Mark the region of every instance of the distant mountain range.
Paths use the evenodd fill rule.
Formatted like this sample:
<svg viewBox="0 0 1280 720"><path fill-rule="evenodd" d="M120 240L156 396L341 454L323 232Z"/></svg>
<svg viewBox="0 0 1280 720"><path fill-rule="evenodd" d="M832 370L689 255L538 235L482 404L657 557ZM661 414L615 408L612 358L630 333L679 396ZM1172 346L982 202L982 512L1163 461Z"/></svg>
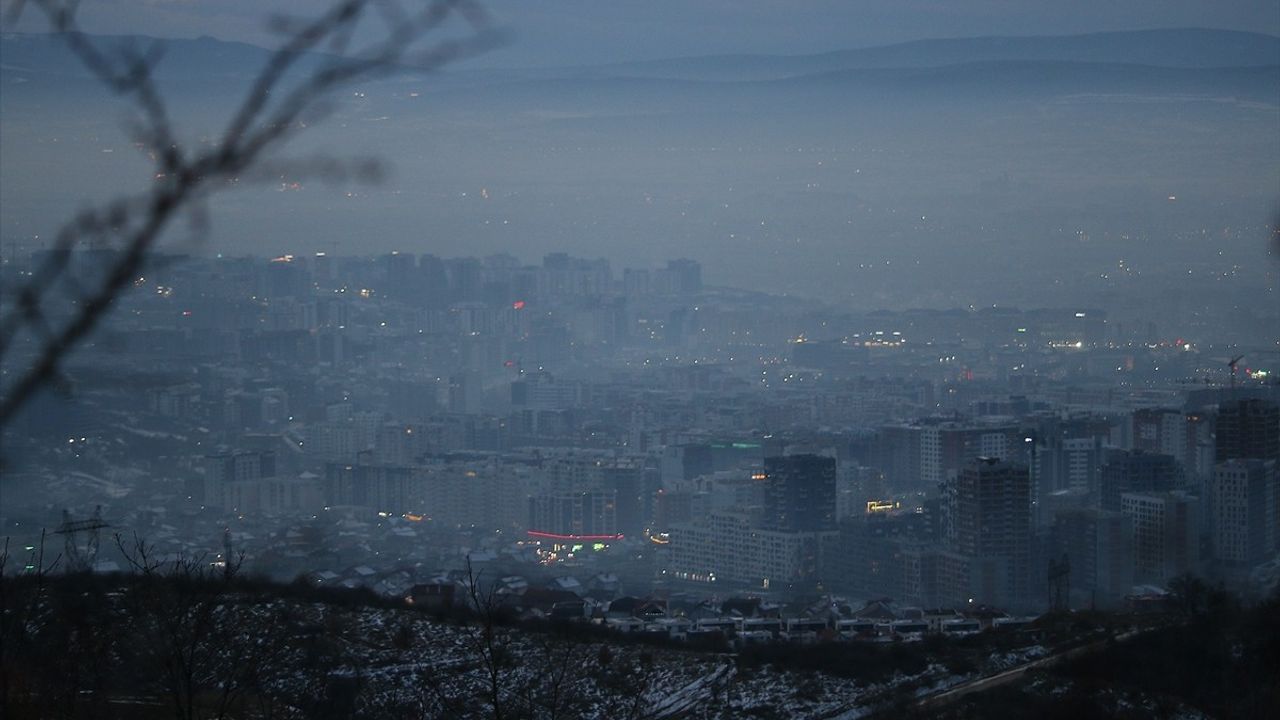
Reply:
<svg viewBox="0 0 1280 720"><path fill-rule="evenodd" d="M1095 63L1193 69L1236 67L1280 66L1280 37L1256 33L1203 29L1175 29L1060 36L935 39L827 53L788 56L750 54L707 56L576 67L450 72L450 83L461 81L489 83L527 80L629 78L723 81L772 80L853 70L920 69L962 65L1009 63ZM142 37L96 36L104 44L131 43L141 48L158 41L166 46L158 77L208 80L241 78L258 70L270 52L257 46L208 38L160 40ZM56 37L47 35L0 34L0 69L8 79L18 75L85 76L83 68ZM299 61L304 68L324 60L318 54Z"/></svg>
<svg viewBox="0 0 1280 720"><path fill-rule="evenodd" d="M979 100L992 101L1070 96L1142 96L1231 98L1280 105L1280 37L1245 32L1187 29L1044 37L997 37L925 40L888 46L802 56L739 55L698 57L610 65L522 70L458 70L435 76L422 88L453 109L487 114L552 111L593 116L704 112L726 109L743 113L782 113L792 104L819 112L880 99L907 104ZM248 82L270 55L264 48L206 38L167 41L157 75L166 93L206 107L223 105ZM104 92L55 36L10 34L0 37L0 84L10 96L10 112L36 107L21 102L23 97L83 102ZM105 47L126 42L141 48L158 41L148 38L98 37ZM308 55L297 61L299 72L325 62L324 55ZM409 68L388 77L390 84L418 82Z"/></svg>
<svg viewBox="0 0 1280 720"><path fill-rule="evenodd" d="M1032 100L1069 96L1089 96L1102 101L1109 96L1191 99L1233 99L1280 105L1280 67L1174 68L1137 65L1037 61L973 62L939 67L847 69L768 80L720 81L635 77L528 78L517 81L452 85L436 91L446 106L474 111L518 111L553 106L564 112L603 115L694 112L783 113L810 112L823 116L846 106L867 107L867 101L883 101L897 107L957 102Z"/></svg>
<svg viewBox="0 0 1280 720"><path fill-rule="evenodd" d="M725 80L778 78L853 69L920 68L965 64L1024 61L1040 62L1104 63L1184 68L1202 68L1280 65L1280 37L1244 32L1203 29L1175 29L1060 36L930 39L884 46L807 55L787 56L753 54L697 57L619 64L580 69L585 73L619 76Z"/></svg>
<svg viewBox="0 0 1280 720"><path fill-rule="evenodd" d="M855 291L870 304L956 305L952 291L1005 304L1042 294L1063 273L1106 281L1117 259L1163 267L1172 257L1219 263L1205 229L1236 227L1273 216L1280 147L1280 37L1239 32L1172 30L1059 37L936 40L805 56L700 57L586 67L472 70L462 66L425 78L406 68L329 97L325 121L310 125L284 153L383 158L395 167L383 185L344 193L315 182L294 193L256 185L222 196L214 238L221 249L257 251L268 237L281 248L321 248L358 239L366 249L428 248L442 256L508 251L516 244L530 255L563 250L596 257L606 245L619 262L650 263L677 256L715 257L732 284L807 295L820 286L834 297ZM47 235L81 203L150 177L149 160L128 148L128 103L108 95L55 37L11 34L0 38L0 99L5 217L0 240ZM270 53L251 45L201 38L168 41L157 75L176 127L191 139L216 136ZM301 73L326 61L322 54L298 58ZM908 268L918 283L902 285L898 268ZM99 37L103 45L151 40Z"/></svg>

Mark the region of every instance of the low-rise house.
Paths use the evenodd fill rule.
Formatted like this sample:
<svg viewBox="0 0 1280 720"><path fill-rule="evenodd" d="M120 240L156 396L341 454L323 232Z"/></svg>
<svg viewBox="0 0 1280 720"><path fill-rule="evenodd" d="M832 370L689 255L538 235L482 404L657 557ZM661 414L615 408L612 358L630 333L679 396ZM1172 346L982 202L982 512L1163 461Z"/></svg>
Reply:
<svg viewBox="0 0 1280 720"><path fill-rule="evenodd" d="M618 598L609 603L606 617L620 618L625 617L633 617L647 620L667 616L667 606L665 601L655 598L640 598L627 596Z"/></svg>
<svg viewBox="0 0 1280 720"><path fill-rule="evenodd" d="M430 581L413 585L406 596L406 602L411 605L428 609L449 609L462 604L466 595L466 590L459 582L446 576L440 576Z"/></svg>
<svg viewBox="0 0 1280 720"><path fill-rule="evenodd" d="M319 586L330 586L335 585L341 580L341 576L337 573L329 570L319 570L308 574L307 579L313 584Z"/></svg>
<svg viewBox="0 0 1280 720"><path fill-rule="evenodd" d="M571 576L562 576L553 579L547 586L550 589L561 591L570 592L579 597L585 596L585 589L577 579Z"/></svg>

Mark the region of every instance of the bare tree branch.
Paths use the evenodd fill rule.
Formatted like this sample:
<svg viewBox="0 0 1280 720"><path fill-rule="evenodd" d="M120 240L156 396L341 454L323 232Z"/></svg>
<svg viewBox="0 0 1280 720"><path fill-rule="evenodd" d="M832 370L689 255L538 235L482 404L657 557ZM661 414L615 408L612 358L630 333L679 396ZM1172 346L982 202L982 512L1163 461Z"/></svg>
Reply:
<svg viewBox="0 0 1280 720"><path fill-rule="evenodd" d="M17 293L19 302L0 317L0 367L15 356L15 344L24 332L35 333L36 348L0 390L0 430L6 426L35 393L55 379L69 353L86 340L118 298L144 270L153 247L181 213L188 212L197 231L205 227L203 212L208 196L264 161L266 155L302 128L305 116L339 88L401 69L429 72L493 46L500 37L481 6L469 0L427 0L414 10L399 0L339 0L313 19L280 21L287 37L254 80L215 146L205 149L185 148L179 141L153 72L163 56L161 46L120 48L112 57L79 30L76 0L18 0L10 4L8 16L13 22L29 7L34 7L99 83L128 102L139 113L138 141L150 150L157 163L156 182L141 196L121 198L81 212L56 235L53 251ZM69 316L54 326L44 310L50 288L67 277L72 251L85 240L115 238L120 252L97 286L82 293ZM375 175L367 164L346 169L339 163L318 163L294 165L295 171L366 179ZM361 19L377 15L379 29L365 45L353 46ZM457 19L468 31L462 39L431 39L450 19ZM319 66L294 79L301 57L321 52Z"/></svg>

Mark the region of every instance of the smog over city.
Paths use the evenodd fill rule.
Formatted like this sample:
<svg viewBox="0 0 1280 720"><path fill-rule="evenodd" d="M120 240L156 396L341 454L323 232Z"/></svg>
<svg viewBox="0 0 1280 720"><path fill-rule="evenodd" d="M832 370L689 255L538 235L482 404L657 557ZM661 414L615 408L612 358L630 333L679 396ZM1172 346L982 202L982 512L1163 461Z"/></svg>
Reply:
<svg viewBox="0 0 1280 720"><path fill-rule="evenodd" d="M19 718L706 718L1275 718L1280 701L1280 8L1276 0L1131 2L717 1L228 0L3 0L0 50L0 716Z"/></svg>

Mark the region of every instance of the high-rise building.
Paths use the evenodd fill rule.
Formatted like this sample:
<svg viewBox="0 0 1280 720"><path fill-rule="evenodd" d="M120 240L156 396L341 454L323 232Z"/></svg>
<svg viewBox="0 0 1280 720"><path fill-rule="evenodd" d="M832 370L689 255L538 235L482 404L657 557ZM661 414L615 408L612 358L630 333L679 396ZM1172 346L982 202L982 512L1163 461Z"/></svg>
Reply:
<svg viewBox="0 0 1280 720"><path fill-rule="evenodd" d="M711 473L714 468L711 446L705 444L668 445L664 450L661 463L662 479L664 485L670 485L682 480L688 480Z"/></svg>
<svg viewBox="0 0 1280 720"><path fill-rule="evenodd" d="M1180 491L1167 492L1126 492L1121 495L1121 512L1133 520L1134 582L1162 585L1177 575L1198 572L1200 565L1200 505L1198 499Z"/></svg>
<svg viewBox="0 0 1280 720"><path fill-rule="evenodd" d="M599 539L618 536L618 529L616 515L616 491L600 489L583 492L531 496L530 501L529 527L532 534L557 536L563 539Z"/></svg>
<svg viewBox="0 0 1280 720"><path fill-rule="evenodd" d="M615 515L618 531L632 537L640 537L644 530L648 528L652 518L652 497L654 489L646 483L646 468L640 458L620 458L601 467L602 487L615 491L616 499Z"/></svg>
<svg viewBox="0 0 1280 720"><path fill-rule="evenodd" d="M1187 463L1188 447L1188 422L1186 414L1180 410L1169 408L1144 408L1135 411L1132 416L1132 428L1133 448L1145 452L1172 456L1185 467Z"/></svg>
<svg viewBox="0 0 1280 720"><path fill-rule="evenodd" d="M252 481L275 476L276 457L274 452L239 452L211 455L206 458L206 476L221 482Z"/></svg>
<svg viewBox="0 0 1280 720"><path fill-rule="evenodd" d="M1121 496L1125 493L1164 492L1176 489L1182 484L1181 468L1173 456L1139 451L1109 450L1106 454L1101 474L1100 500L1102 509L1116 511L1121 509Z"/></svg>
<svg viewBox="0 0 1280 720"><path fill-rule="evenodd" d="M888 495L885 483L884 473L880 469L842 462L838 465L837 478L836 521L859 517L868 513L868 504L886 499Z"/></svg>
<svg viewBox="0 0 1280 720"><path fill-rule="evenodd" d="M1190 484L1198 488L1206 485L1212 476L1215 460L1214 416L1206 412L1194 411L1185 415L1187 432L1186 453L1184 461L1184 471Z"/></svg>
<svg viewBox="0 0 1280 720"><path fill-rule="evenodd" d="M842 522L838 531L825 537L821 557L820 574L824 587L863 598L888 597L909 604L934 607L954 601L951 597L939 597L938 556L942 551L930 540L926 516L910 511L887 511L860 515Z"/></svg>
<svg viewBox="0 0 1280 720"><path fill-rule="evenodd" d="M1261 399L1244 399L1221 404L1217 416L1215 461L1219 463L1233 459L1245 459L1280 460L1280 405Z"/></svg>
<svg viewBox="0 0 1280 720"><path fill-rule="evenodd" d="M382 257L382 261L384 272L384 295L395 298L407 298L413 293L417 272L417 259L414 255L393 252Z"/></svg>
<svg viewBox="0 0 1280 720"><path fill-rule="evenodd" d="M765 457L763 473L764 493L763 526L769 529L793 532L814 532L834 530L836 525L836 458L810 454L797 454Z"/></svg>
<svg viewBox="0 0 1280 720"><path fill-rule="evenodd" d="M670 559L665 573L675 579L732 584L763 590L773 590L809 586L815 577L819 549L825 538L824 534L770 530L756 527L747 514L728 512L713 512L697 521L673 525L670 535Z"/></svg>
<svg viewBox="0 0 1280 720"><path fill-rule="evenodd" d="M949 550L972 560L967 591L953 594L957 600L963 595L1006 607L1021 607L1028 603L1031 535L1031 494L1028 468L992 458L982 457L967 463L955 478L945 484L947 504L947 545Z"/></svg>
<svg viewBox="0 0 1280 720"><path fill-rule="evenodd" d="M1105 419L1093 416L1067 417L1052 416L1038 420L1033 436L1024 440L1029 444L1035 443L1031 466L1037 521L1042 527L1054 522L1053 513L1044 509L1048 501L1055 493L1067 492L1097 496L1101 483L1101 471L1110 425Z"/></svg>
<svg viewBox="0 0 1280 720"><path fill-rule="evenodd" d="M1247 569L1268 560L1276 549L1277 462L1270 460L1248 459L1231 459L1217 465L1210 485L1211 529L1215 560L1240 569Z"/></svg>
<svg viewBox="0 0 1280 720"><path fill-rule="evenodd" d="M1133 584L1133 529L1132 518L1117 512L1104 511L1093 508L1067 508L1055 512L1052 536L1054 556L1067 556L1070 568L1069 581L1071 604L1077 607L1086 605L1105 607L1119 603L1130 591Z"/></svg>
<svg viewBox="0 0 1280 720"><path fill-rule="evenodd" d="M549 453L539 459L541 484L536 493L563 504L558 498L569 498L579 504L583 493L597 493L608 497L607 507L609 534L614 532L637 537L650 527L653 517L653 494L657 489L651 481L643 458L639 456L620 455L606 451L575 450ZM540 520L533 525L534 529L545 530L538 523L547 524ZM557 520L558 526L565 526L564 522ZM574 509L576 513L586 512L581 509ZM600 525L606 522L602 520L593 524ZM590 502L599 502L593 497Z"/></svg>
<svg viewBox="0 0 1280 720"><path fill-rule="evenodd" d="M626 268L623 272L623 294L629 297L646 296L652 294L651 273L646 269L640 269Z"/></svg>
<svg viewBox="0 0 1280 720"><path fill-rule="evenodd" d="M382 512L397 514L407 512L421 512L421 508L414 502L410 489L413 472L412 468L358 463L353 464L339 463L327 463L325 467L325 490L326 504L331 506L342 505L359 506Z"/></svg>
<svg viewBox="0 0 1280 720"><path fill-rule="evenodd" d="M763 472L752 473L746 485L732 480L734 473L723 479L706 476L695 482L703 487L691 501L687 520L670 525L670 562L666 571L677 579L732 583L759 589L811 587L817 579L820 549L836 535L836 458L810 454L765 456ZM668 486L659 498L661 507L666 497L683 493Z"/></svg>
<svg viewBox="0 0 1280 720"><path fill-rule="evenodd" d="M702 275L700 263L687 259L668 260L667 271L671 274L672 290L677 294L695 294L702 291Z"/></svg>
<svg viewBox="0 0 1280 720"><path fill-rule="evenodd" d="M290 296L304 296L308 288L308 273L301 262L295 262L293 256L282 256L272 260L263 271L263 295L270 298L278 298Z"/></svg>
<svg viewBox="0 0 1280 720"><path fill-rule="evenodd" d="M924 484L921 467L921 451L922 429L919 425L905 424L885 425L878 429L870 449L870 464L881 469L884 473L887 485L900 492L910 492L919 490L936 491L936 485L928 486Z"/></svg>
<svg viewBox="0 0 1280 720"><path fill-rule="evenodd" d="M450 376L449 391L449 408L450 412L461 414L478 414L480 410L483 390L481 380L476 372L461 371Z"/></svg>
<svg viewBox="0 0 1280 720"><path fill-rule="evenodd" d="M187 482L187 495L194 501L215 507L257 509L258 493L263 480L276 477L276 457L274 452L252 452L230 452L207 456L204 463L205 475L194 482Z"/></svg>
<svg viewBox="0 0 1280 720"><path fill-rule="evenodd" d="M920 468L921 478L926 489L936 488L958 472L963 465L976 458L990 458L1012 461L1023 459L1028 449L1023 447L1025 440L1025 434L1012 423L974 423L944 422L927 424L921 429L920 444Z"/></svg>
<svg viewBox="0 0 1280 720"><path fill-rule="evenodd" d="M419 257L418 266L417 281L415 285L415 295L427 308L436 309L444 308L448 304L449 294L448 274L444 262L439 257L429 254L425 254Z"/></svg>

